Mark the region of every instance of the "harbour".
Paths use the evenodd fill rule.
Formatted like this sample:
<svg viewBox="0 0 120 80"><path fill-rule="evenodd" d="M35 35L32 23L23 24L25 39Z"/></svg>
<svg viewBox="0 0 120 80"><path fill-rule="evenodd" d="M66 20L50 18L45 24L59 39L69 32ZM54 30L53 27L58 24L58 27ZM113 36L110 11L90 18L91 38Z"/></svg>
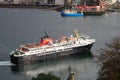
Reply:
<svg viewBox="0 0 120 80"><path fill-rule="evenodd" d="M0 7L3 8L22 8L27 9L25 8L36 9L41 9L50 10L54 10L60 12L66 7L62 5L33 5L19 4L0 4ZM98 15L102 15L106 13L106 11L85 11L83 12L85 16L86 16L93 15L91 16L96 15L94 16ZM78 13L81 13L79 10Z"/></svg>
<svg viewBox="0 0 120 80"><path fill-rule="evenodd" d="M0 44L1 48L0 49L0 61L2 62L0 67L0 79L3 80L10 80L8 79L16 80L14 79L21 80L29 80L32 78L31 77L35 76L39 73L45 72L46 73L51 72L56 75L60 77L62 80L66 80L67 78L69 65L72 65L73 69L75 73L75 78L79 80L79 79L90 80L96 80L98 70L99 66L95 63L94 62L95 60L94 55L98 54L97 50L105 46L103 45L114 37L120 35L119 29L120 30L119 24L120 14L116 12L112 13L108 13L107 15L100 16L96 16L76 17L61 17L59 12L48 10L28 9L18 9L16 8L12 9L8 8L10 9L1 8L0 11L1 13L0 18L1 16L0 23L1 24L0 31L0 37L1 35ZM81 33L86 33L95 38L97 40L96 41L91 50L92 56L81 56L64 58L52 60L47 62L43 62L36 65L37 66L32 65L26 68L27 67L16 67L13 65L9 64L9 55L10 51L16 48L21 44L25 42L27 43L32 42L37 42L40 38L37 37L42 35L41 31L46 30L50 35L51 36L55 36L52 38L58 38L58 36L64 35L64 34L69 36L70 34L74 29L78 29ZM7 61L5 65L2 61ZM8 75L7 77L5 76Z"/></svg>

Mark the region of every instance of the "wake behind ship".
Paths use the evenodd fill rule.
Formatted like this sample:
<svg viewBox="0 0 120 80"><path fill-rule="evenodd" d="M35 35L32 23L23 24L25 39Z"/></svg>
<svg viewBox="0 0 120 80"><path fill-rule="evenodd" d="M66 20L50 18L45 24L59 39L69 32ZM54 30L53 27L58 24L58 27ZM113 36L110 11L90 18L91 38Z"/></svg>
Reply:
<svg viewBox="0 0 120 80"><path fill-rule="evenodd" d="M48 36L48 34L44 31L46 35L47 36L42 37L39 43L35 43L25 44L21 45L20 47L15 50L13 50L10 54L10 59L12 63L19 65L21 65L29 63L34 63L40 61L47 60L58 57L70 55L76 54L80 54L85 52L89 52L91 48L95 41L95 39L88 38L90 37L88 36L83 36L82 34L80 37L77 30L74 30L74 35L72 35L69 37L63 36L58 40L54 40Z"/></svg>

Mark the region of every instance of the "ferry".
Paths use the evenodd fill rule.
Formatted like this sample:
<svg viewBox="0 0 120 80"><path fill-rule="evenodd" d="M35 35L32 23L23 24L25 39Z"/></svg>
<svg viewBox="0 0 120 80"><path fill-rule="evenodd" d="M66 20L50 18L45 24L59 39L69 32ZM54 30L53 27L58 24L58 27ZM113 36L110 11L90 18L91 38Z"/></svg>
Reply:
<svg viewBox="0 0 120 80"><path fill-rule="evenodd" d="M62 36L58 39L55 40L48 36L48 35L45 30L44 32L45 34L46 35L42 37L39 43L33 43L20 45L20 47L16 49L11 51L10 54L10 59L11 63L18 65L30 64L33 63L42 61L52 59L54 58L66 56L75 54L79 54L87 52L89 52L93 45L95 41L95 39L93 39L88 36L84 35L80 35L78 34L78 30L74 30L74 34L68 37L66 36Z"/></svg>

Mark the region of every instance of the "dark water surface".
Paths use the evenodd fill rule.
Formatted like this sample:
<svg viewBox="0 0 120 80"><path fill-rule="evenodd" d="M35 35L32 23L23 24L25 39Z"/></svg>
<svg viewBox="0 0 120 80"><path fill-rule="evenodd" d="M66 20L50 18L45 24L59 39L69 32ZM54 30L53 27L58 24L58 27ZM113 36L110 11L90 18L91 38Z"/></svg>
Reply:
<svg viewBox="0 0 120 80"><path fill-rule="evenodd" d="M96 80L97 74L97 73L99 66L98 67L96 63L93 62L95 61L93 55L98 54L97 51L99 48L104 47L104 44L109 41L114 37L120 35L120 13L109 13L102 16L96 16L76 17L61 17L59 12L36 9L8 9L0 8L0 80L29 80L32 78L31 77L35 76L39 73L45 72L46 73L50 72L61 78L61 80L66 80L68 75L68 68L70 64L72 67L72 69L75 73L75 79L78 80ZM27 43L38 42L39 42L40 38L44 35L43 31L46 30L49 35L50 36L55 39L61 37L59 36L64 35L68 36L72 34L74 29L78 29L80 33L84 33L90 35L91 37L96 39L96 41L91 50L91 53L89 53L85 55L73 56L60 59L56 59L51 61L42 62L38 64L33 65L21 66L17 67L13 65L9 62L9 55L10 51L16 48L21 44Z"/></svg>

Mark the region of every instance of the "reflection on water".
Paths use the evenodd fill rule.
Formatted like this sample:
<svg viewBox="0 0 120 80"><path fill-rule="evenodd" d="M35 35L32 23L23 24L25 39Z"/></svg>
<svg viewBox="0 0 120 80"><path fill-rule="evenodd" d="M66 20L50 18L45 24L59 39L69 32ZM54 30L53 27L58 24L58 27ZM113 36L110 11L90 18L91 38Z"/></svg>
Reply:
<svg viewBox="0 0 120 80"><path fill-rule="evenodd" d="M92 59L93 61L93 56L91 52L88 53L79 55L77 55L69 56L57 59L52 60L50 61L40 62L36 64L31 65L17 66L11 66L11 69L12 73L16 74L16 73L20 74L18 73L23 73L28 76L32 77L35 76L40 73L49 73L49 72L59 76L65 77L66 76L67 78L68 72L68 67L71 66L72 66L72 70L77 74L79 75L80 74L78 73L83 74L79 72L83 72L85 73L83 70L89 69L86 67L90 67L88 66L92 65L91 62ZM62 80L65 79L64 77Z"/></svg>

